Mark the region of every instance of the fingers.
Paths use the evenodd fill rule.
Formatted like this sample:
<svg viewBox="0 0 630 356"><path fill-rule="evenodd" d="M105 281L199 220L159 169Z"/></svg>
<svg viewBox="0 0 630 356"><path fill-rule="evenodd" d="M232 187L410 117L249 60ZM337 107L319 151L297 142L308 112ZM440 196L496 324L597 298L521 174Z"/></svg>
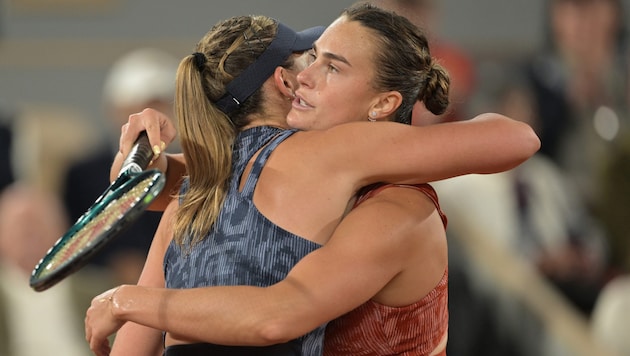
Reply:
<svg viewBox="0 0 630 356"><path fill-rule="evenodd" d="M120 151L125 158L130 151L136 139L141 131L146 131L156 159L176 137L176 129L170 118L164 114L148 107L141 112L130 115L127 123L121 127L120 147Z"/></svg>
<svg viewBox="0 0 630 356"><path fill-rule="evenodd" d="M91 351L97 356L107 356L111 353L111 349L108 338L102 338L96 337L93 333L88 314L85 319L85 326L86 340L88 343Z"/></svg>
<svg viewBox="0 0 630 356"><path fill-rule="evenodd" d="M90 343L90 348L95 355L98 356L107 356L111 353L111 348L107 339L106 339L101 342L96 342Z"/></svg>
<svg viewBox="0 0 630 356"><path fill-rule="evenodd" d="M112 321L111 305L110 305L112 298L118 287L116 287L102 293L92 299L91 304L86 313L84 321L85 325L85 337L93 353L98 356L107 356L111 352L108 336L114 333L116 329L112 329Z"/></svg>

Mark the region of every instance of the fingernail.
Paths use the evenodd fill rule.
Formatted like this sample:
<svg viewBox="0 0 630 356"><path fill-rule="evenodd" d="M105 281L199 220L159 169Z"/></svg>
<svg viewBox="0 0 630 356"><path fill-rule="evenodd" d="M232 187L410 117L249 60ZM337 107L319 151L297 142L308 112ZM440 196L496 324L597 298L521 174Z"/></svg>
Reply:
<svg viewBox="0 0 630 356"><path fill-rule="evenodd" d="M161 151L164 151L166 147L166 143L163 141L161 141Z"/></svg>
<svg viewBox="0 0 630 356"><path fill-rule="evenodd" d="M156 156L160 155L161 151L160 147L158 145L154 145L153 148L153 152L155 156Z"/></svg>

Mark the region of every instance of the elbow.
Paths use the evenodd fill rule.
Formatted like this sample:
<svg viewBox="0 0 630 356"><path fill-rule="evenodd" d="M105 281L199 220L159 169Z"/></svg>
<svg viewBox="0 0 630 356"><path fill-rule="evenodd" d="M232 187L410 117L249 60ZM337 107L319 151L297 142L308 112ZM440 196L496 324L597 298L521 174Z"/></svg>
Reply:
<svg viewBox="0 0 630 356"><path fill-rule="evenodd" d="M498 125L500 132L502 132L505 139L509 139L512 144L506 147L512 146L517 150L516 154L520 156L522 162L528 159L540 150L541 144L540 139L531 125L525 122L513 119L501 114L493 113L485 113L478 116L482 119L488 120Z"/></svg>
<svg viewBox="0 0 630 356"><path fill-rule="evenodd" d="M540 150L541 146L541 142L539 137L533 129L532 127L526 124L522 124L526 126L524 136L522 140L523 144L523 152L524 154L523 161L527 160Z"/></svg>
<svg viewBox="0 0 630 356"><path fill-rule="evenodd" d="M541 142L539 137L531 125L525 122L512 119L499 115L503 122L508 125L504 133L511 132L504 138L509 139L507 147L511 147L511 151L515 160L515 166L522 163L530 158L540 150L541 146Z"/></svg>
<svg viewBox="0 0 630 356"><path fill-rule="evenodd" d="M520 135L513 137L511 143L512 149L505 152L510 152L510 158L507 159L507 165L498 171L510 170L520 165L529 159L539 151L541 144L539 137L536 134L527 124L522 124L526 127ZM487 172L491 174L496 172Z"/></svg>
<svg viewBox="0 0 630 356"><path fill-rule="evenodd" d="M483 170L479 172L472 171L471 173L475 173L490 174L510 170L518 166L529 159L539 151L541 147L541 142L533 127L524 122L512 119L500 114L491 113L480 115L480 118L489 120L496 131L499 142L498 146L503 148L499 150L496 150L497 145L492 145L493 148L490 154L494 161L491 165L490 169Z"/></svg>
<svg viewBox="0 0 630 356"><path fill-rule="evenodd" d="M300 336L300 334L296 334L295 326L288 325L291 324L281 320L273 320L266 322L258 328L258 337L263 345L270 345L284 343L296 338Z"/></svg>

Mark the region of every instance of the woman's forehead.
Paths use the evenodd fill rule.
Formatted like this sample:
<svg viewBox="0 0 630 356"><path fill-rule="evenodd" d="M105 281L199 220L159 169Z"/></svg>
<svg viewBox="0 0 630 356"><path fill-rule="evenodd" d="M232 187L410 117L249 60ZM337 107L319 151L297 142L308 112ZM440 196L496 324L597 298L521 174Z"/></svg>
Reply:
<svg viewBox="0 0 630 356"><path fill-rule="evenodd" d="M349 60L363 57L371 58L376 49L375 44L378 43L375 39L375 34L360 23L356 21L350 21L343 17L341 17L334 22L327 28L319 39L314 43L318 53L328 52L345 58Z"/></svg>

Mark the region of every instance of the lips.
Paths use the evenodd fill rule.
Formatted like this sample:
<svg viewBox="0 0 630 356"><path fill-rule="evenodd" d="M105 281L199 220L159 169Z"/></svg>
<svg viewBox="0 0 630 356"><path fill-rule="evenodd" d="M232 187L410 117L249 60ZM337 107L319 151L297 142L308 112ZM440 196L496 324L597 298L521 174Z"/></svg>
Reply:
<svg viewBox="0 0 630 356"><path fill-rule="evenodd" d="M310 105L306 103L307 102L302 99L299 99L299 104L303 106L307 106L310 107Z"/></svg>
<svg viewBox="0 0 630 356"><path fill-rule="evenodd" d="M296 105L302 108L313 108L313 106L301 97L302 96L296 95L296 98L294 102L294 105Z"/></svg>

